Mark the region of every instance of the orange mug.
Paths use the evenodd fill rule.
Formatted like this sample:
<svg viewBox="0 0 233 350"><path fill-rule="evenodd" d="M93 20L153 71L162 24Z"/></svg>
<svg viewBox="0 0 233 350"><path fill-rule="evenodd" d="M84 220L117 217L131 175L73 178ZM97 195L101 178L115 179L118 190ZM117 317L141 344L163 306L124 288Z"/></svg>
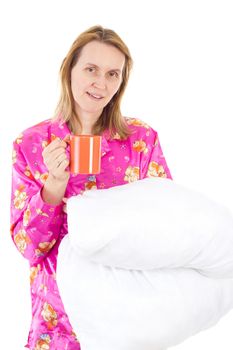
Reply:
<svg viewBox="0 0 233 350"><path fill-rule="evenodd" d="M98 135L71 135L69 143L70 145L70 170L72 174L96 174L100 173L101 153L101 143L102 137Z"/></svg>

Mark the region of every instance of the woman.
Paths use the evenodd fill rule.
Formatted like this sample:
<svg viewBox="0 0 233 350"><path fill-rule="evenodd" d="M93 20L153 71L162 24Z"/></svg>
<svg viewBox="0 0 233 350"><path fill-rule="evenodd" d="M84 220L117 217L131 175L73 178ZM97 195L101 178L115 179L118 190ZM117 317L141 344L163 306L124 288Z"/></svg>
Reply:
<svg viewBox="0 0 233 350"><path fill-rule="evenodd" d="M11 222L11 232L14 243L23 256L29 260L32 304L32 322L26 347L35 350L49 349L54 350L80 350L80 343L73 331L59 294L56 282L56 261L60 242L67 233L67 215L65 211L65 200L86 190L117 186L148 177L156 176L172 178L162 152L157 133L150 126L138 119L123 117L120 110L120 103L127 84L132 66L132 58L126 45L114 31L98 26L94 26L85 31L75 40L63 62L60 69L61 87L61 94L54 117L44 121L27 129L13 142L13 164ZM85 134L102 135L101 172L97 175L71 175L69 169L69 147L67 143L70 134Z"/></svg>

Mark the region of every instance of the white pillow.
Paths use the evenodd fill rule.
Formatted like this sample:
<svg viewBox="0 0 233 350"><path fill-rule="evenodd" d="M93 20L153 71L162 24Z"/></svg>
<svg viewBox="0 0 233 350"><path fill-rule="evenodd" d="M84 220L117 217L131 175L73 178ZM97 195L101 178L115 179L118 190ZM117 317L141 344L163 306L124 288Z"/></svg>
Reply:
<svg viewBox="0 0 233 350"><path fill-rule="evenodd" d="M168 179L160 178L148 178L136 182L107 189L86 191L82 196L71 197L67 202L68 222L68 227L71 243L80 255L88 256L91 261L114 267L145 270L146 269L187 267L196 269L208 276L219 278L226 278L233 277L233 219L229 210L200 193L180 185Z"/></svg>
<svg viewBox="0 0 233 350"><path fill-rule="evenodd" d="M82 350L163 350L179 343L198 332L212 326L233 307L233 222L231 213L225 208L199 193L186 188L168 179L152 178L104 190L87 191L81 196L73 197L68 200L67 206L69 234L63 238L59 248L57 271L57 281L66 312L79 339Z"/></svg>

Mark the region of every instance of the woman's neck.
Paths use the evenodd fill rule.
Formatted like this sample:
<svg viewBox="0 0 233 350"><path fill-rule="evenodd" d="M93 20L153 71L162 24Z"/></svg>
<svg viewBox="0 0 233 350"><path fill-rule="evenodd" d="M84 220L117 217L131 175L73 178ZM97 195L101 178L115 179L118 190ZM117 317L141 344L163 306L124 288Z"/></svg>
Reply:
<svg viewBox="0 0 233 350"><path fill-rule="evenodd" d="M85 135L89 134L88 135L92 134L92 125L83 125L83 122L82 125L82 131L78 123L76 121L72 126L72 132L75 134L81 135Z"/></svg>

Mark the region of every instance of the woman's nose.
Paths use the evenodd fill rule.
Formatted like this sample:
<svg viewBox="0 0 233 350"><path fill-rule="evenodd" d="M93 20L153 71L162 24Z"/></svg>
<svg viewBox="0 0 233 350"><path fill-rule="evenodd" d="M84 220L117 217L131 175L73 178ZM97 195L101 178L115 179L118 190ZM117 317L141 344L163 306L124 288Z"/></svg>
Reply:
<svg viewBox="0 0 233 350"><path fill-rule="evenodd" d="M105 77L100 75L99 76L95 78L95 80L93 84L98 88L100 89L104 89L106 88L106 84Z"/></svg>

